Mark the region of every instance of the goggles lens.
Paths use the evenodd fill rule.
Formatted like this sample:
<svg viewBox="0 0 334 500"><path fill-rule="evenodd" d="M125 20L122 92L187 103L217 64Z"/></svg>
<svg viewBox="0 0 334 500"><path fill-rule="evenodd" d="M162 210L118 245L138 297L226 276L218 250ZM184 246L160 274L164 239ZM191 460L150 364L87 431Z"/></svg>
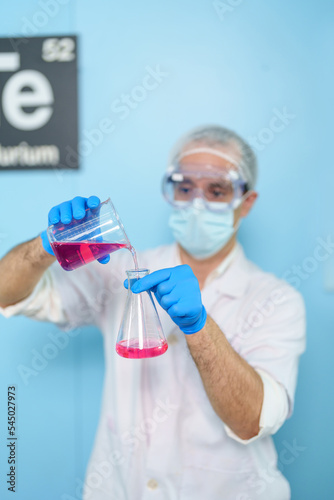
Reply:
<svg viewBox="0 0 334 500"><path fill-rule="evenodd" d="M207 208L213 211L225 211L238 206L246 189L246 185L235 171L208 174L208 173L174 171L166 175L163 182L163 194L167 201L172 205L179 208L191 205L196 198L202 198Z"/></svg>

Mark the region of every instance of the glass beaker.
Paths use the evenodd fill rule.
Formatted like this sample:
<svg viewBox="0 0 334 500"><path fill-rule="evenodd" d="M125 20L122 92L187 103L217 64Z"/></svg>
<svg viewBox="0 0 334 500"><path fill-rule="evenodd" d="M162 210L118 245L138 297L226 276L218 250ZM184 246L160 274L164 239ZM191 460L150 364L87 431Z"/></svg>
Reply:
<svg viewBox="0 0 334 500"><path fill-rule="evenodd" d="M128 292L123 316L116 343L116 351L121 357L136 359L155 357L165 353L168 347L156 308L152 294L150 290L135 294L130 289L137 280L149 274L149 269L127 270L126 272L128 280Z"/></svg>
<svg viewBox="0 0 334 500"><path fill-rule="evenodd" d="M61 222L48 227L47 233L51 246L56 257L61 266L67 271L74 270L94 260L99 259L119 249L126 248L131 251L132 247L124 229L124 227L114 206L109 198L93 209L87 208L84 218L77 220L73 219L68 225Z"/></svg>

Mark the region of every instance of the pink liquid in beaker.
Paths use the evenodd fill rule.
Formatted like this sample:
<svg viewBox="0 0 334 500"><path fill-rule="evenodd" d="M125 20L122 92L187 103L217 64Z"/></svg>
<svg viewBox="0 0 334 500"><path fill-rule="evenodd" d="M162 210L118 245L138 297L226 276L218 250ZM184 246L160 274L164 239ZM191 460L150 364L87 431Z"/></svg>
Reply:
<svg viewBox="0 0 334 500"><path fill-rule="evenodd" d="M161 355L167 351L168 345L165 340L157 341L157 339L145 339L142 350L139 347L139 339L131 339L130 341L124 340L116 344L116 352L121 356L126 358L135 359L140 359L154 357Z"/></svg>
<svg viewBox="0 0 334 500"><path fill-rule="evenodd" d="M128 248L126 244L115 243L97 242L92 243L90 242L53 242L51 245L55 255L61 266L67 271L75 270L75 269L96 259L101 258L117 250L124 248Z"/></svg>

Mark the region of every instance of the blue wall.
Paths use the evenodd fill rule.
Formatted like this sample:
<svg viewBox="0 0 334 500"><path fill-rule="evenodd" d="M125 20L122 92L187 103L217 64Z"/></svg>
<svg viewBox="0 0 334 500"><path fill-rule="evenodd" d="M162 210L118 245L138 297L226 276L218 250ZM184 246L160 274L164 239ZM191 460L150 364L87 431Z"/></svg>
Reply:
<svg viewBox="0 0 334 500"><path fill-rule="evenodd" d="M111 195L135 246L142 249L172 240L166 226L168 208L160 196L160 181L169 149L177 137L193 126L215 122L229 126L253 142L256 137L260 171L258 204L241 229L241 240L249 257L265 269L293 280L305 298L308 318L308 349L301 362L295 413L275 438L279 452L297 443L298 448L289 464L280 462L291 483L294 500L331 499L334 495L332 467L334 443L332 429L334 406L332 395L334 337L333 291L334 258L330 252L322 263L313 257L318 238L334 237L331 199L334 177L330 147L332 143L333 77L329 63L332 57L334 4L329 1L307 2L301 0L273 2L263 0L224 2L230 9L219 15L212 1L126 2L54 1L58 11L48 17L45 27L36 26L36 15L45 1L17 0L2 3L0 10L0 36L78 34L80 38L80 128L81 140L107 116L114 121L115 129L83 159L80 172L0 172L0 256L18 243L34 236L46 226L48 208L75 195L98 194L103 200ZM57 328L23 318L0 319L0 497L11 498L3 485L7 454L3 442L6 431L6 386L18 385L18 499L53 500L68 494L76 498L75 487L84 476L98 419L104 366L101 336L96 329L86 328L36 377L25 387L17 371L18 364L31 364L33 348L40 352ZM148 69L157 65L167 74L159 85L123 119L121 114L111 110L112 103L141 83ZM285 109L289 115L281 131L271 132L272 117Z"/></svg>

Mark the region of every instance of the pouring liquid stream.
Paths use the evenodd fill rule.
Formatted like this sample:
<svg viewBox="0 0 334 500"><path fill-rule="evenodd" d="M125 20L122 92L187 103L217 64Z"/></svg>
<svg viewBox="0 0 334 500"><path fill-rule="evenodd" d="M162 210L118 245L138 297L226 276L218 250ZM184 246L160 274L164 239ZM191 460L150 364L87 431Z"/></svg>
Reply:
<svg viewBox="0 0 334 500"><path fill-rule="evenodd" d="M157 348L154 346L144 345L145 343L142 335L139 335L138 339L131 339L130 342L127 342L127 347L119 345L119 349L118 353L124 357L131 358L149 357L153 356L153 351ZM142 332L144 332L146 339L146 331L144 317L144 312L142 298L140 294L139 298L140 308L138 312L139 314L140 321L142 325ZM134 261L135 269L137 272L137 279L139 279L139 269L137 255L134 247L131 244L129 249L132 255Z"/></svg>

